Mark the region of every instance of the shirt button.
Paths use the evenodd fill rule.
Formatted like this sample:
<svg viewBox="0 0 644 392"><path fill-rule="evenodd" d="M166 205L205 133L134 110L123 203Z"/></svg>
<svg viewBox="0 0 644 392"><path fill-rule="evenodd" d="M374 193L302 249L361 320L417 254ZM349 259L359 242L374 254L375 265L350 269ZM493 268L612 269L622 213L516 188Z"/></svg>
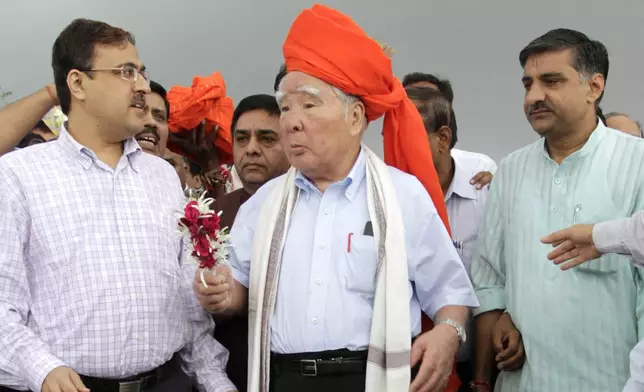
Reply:
<svg viewBox="0 0 644 392"><path fill-rule="evenodd" d="M329 211L328 207L327 209L324 209L324 214L327 215L328 215L330 211Z"/></svg>
<svg viewBox="0 0 644 392"><path fill-rule="evenodd" d="M555 182L555 184L559 185L561 182L561 180L560 179L556 179Z"/></svg>
<svg viewBox="0 0 644 392"><path fill-rule="evenodd" d="M315 317L312 319L313 324L317 324L318 323L318 319L319 318Z"/></svg>
<svg viewBox="0 0 644 392"><path fill-rule="evenodd" d="M319 245L320 249L324 249L325 248L325 244L323 243L322 243Z"/></svg>
<svg viewBox="0 0 644 392"><path fill-rule="evenodd" d="M317 285L320 285L322 281L322 280L318 278L319 279L315 279L317 280L315 281Z"/></svg>
<svg viewBox="0 0 644 392"><path fill-rule="evenodd" d="M347 194L351 195L353 192L350 188L348 191L347 189Z"/></svg>
<svg viewBox="0 0 644 392"><path fill-rule="evenodd" d="M553 210L554 212L558 212L559 208L558 207L554 207Z"/></svg>

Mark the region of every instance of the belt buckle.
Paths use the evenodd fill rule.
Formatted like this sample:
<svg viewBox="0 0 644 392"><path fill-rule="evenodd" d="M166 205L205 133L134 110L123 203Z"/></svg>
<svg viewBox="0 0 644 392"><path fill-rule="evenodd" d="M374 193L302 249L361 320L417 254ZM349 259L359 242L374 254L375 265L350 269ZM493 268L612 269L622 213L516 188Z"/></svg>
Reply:
<svg viewBox="0 0 644 392"><path fill-rule="evenodd" d="M302 360L300 361L300 365L301 375L304 376L313 377L317 376L317 361L315 360Z"/></svg>
<svg viewBox="0 0 644 392"><path fill-rule="evenodd" d="M119 382L119 387L118 391L121 392L142 392L143 379L139 379L139 380L130 381L126 382Z"/></svg>

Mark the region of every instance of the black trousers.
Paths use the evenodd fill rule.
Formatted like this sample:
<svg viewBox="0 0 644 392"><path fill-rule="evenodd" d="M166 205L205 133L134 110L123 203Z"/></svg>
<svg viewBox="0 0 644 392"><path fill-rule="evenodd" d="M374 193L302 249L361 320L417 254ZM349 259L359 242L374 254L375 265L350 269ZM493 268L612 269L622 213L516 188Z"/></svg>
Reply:
<svg viewBox="0 0 644 392"><path fill-rule="evenodd" d="M457 373L462 384L460 388L459 387L459 392L470 392L469 384L473 379L473 363L469 361L464 362L458 362L456 366Z"/></svg>
<svg viewBox="0 0 644 392"><path fill-rule="evenodd" d="M151 388L145 389L144 392L190 392L192 389L192 383L186 374L182 370L169 378L155 385ZM0 392L24 392L11 389L6 387L0 386Z"/></svg>
<svg viewBox="0 0 644 392"><path fill-rule="evenodd" d="M310 392L364 392L366 383L366 373L345 374L317 376L305 376L298 372L285 372L276 367L271 366L271 370L269 392L293 392L297 391ZM322 359L328 359L337 356L351 356L346 354L344 349L319 353L313 356ZM418 366L412 369L411 375L412 381L416 375L418 370ZM303 355L310 358L312 354L308 353ZM345 355L336 354L341 353Z"/></svg>

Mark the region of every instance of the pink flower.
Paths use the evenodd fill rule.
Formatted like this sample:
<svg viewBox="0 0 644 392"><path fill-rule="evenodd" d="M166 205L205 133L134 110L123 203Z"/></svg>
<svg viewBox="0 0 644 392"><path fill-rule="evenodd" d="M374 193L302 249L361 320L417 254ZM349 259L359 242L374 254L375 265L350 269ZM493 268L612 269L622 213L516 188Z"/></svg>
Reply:
<svg viewBox="0 0 644 392"><path fill-rule="evenodd" d="M198 202L193 200L186 204L186 205L184 209L184 219L183 217L182 222L183 224L184 220L190 223L197 223L200 215L200 213L198 209ZM187 225L185 226L189 226L191 225Z"/></svg>
<svg viewBox="0 0 644 392"><path fill-rule="evenodd" d="M204 232L212 236L213 236L220 227L220 219L218 215L214 214L212 216L200 218L200 223L202 228Z"/></svg>
<svg viewBox="0 0 644 392"><path fill-rule="evenodd" d="M212 255L212 248L211 250L210 242L205 234L197 236L193 238L195 252L198 258L202 258L207 256Z"/></svg>
<svg viewBox="0 0 644 392"><path fill-rule="evenodd" d="M212 255L207 256L200 259L200 268L210 269L214 267L216 265L216 261Z"/></svg>

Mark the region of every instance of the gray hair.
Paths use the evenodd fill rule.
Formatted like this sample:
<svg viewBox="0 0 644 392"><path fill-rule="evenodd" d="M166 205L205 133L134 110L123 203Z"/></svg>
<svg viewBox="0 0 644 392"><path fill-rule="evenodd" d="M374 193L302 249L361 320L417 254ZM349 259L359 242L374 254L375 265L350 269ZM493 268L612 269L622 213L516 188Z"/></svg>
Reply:
<svg viewBox="0 0 644 392"><path fill-rule="evenodd" d="M348 94L344 92L335 86L331 86L333 90L337 96L343 103L345 107L345 119L348 120L348 114L350 105L357 102L361 102L360 98L356 96ZM366 115L363 118L362 123L361 132L363 132L367 129L368 121Z"/></svg>

